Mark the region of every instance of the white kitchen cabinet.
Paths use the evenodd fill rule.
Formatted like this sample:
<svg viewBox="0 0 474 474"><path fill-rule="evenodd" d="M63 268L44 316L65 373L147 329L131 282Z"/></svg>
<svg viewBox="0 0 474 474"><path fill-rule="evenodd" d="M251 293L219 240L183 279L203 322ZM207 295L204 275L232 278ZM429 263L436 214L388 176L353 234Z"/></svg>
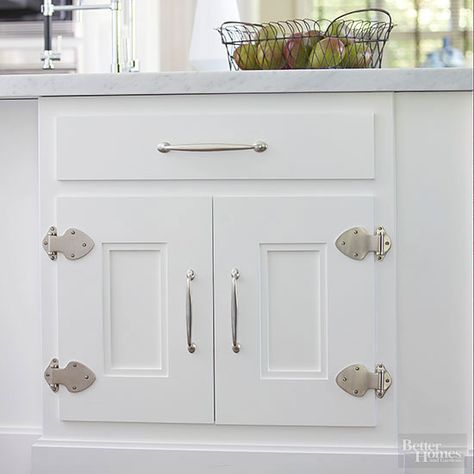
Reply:
<svg viewBox="0 0 474 474"><path fill-rule="evenodd" d="M439 280L437 298L452 303L460 292L449 287L444 295L441 283L456 273L454 268L441 274L427 270L431 255L417 251L425 235L416 226L416 213L423 213L426 225L433 226L432 194L416 193L416 181L429 183L444 179L444 174L461 181L469 173L467 144L455 148L454 131L470 112L463 102L467 93L436 96L443 117L414 125L411 94L375 93L226 94L119 97L60 97L39 99L41 237L51 225L61 234L71 227L86 232L96 244L90 253L72 261L60 254L54 262L41 250L41 304L45 366L56 356L61 367L76 359L94 371L97 380L81 393L71 393L61 386L56 394L44 383L44 433L33 449L33 474L128 472L147 474L158 467L171 474L185 472L191 465L196 472L304 472L398 474L397 445L400 418L415 432L414 399L427 421L447 396L437 391L425 396L426 384L410 373L418 342L405 343L413 326L422 338L421 317L419 291L427 292L431 282ZM392 248L381 262L370 253L360 261L341 254L334 242L342 232L360 225L372 233L382 224L392 239ZM357 363L373 371L382 362L391 373L393 384L380 400L371 389L361 398L346 393L335 383L338 371ZM426 175L415 177L415 153L423 155L423 142L432 137L431 155L438 153L442 125L451 127L446 142L460 156L459 167L445 167L443 174L423 161ZM267 152L157 152L157 143L252 143L260 139L268 144ZM450 341L458 341L459 354L445 353L447 366L468 351L459 341L468 302L464 296ZM462 228L461 189L457 188L449 204L437 208ZM193 354L187 350L187 271L193 269L196 276L191 282ZM241 350L232 349L232 303L236 301L236 340ZM441 304L429 311L438 328L443 317ZM434 329L425 327L424 349L435 352L428 340ZM466 385L451 380L458 400ZM461 238L446 232L445 249ZM432 248L442 241L439 233L429 233ZM397 185L405 211L397 216ZM419 353L418 372L428 364L426 355ZM465 420L450 424L452 431L466 429ZM231 271L239 271L234 301ZM397 264L403 260L403 282L397 281ZM467 249L459 252L456 269L464 264ZM462 120L450 108L453 99ZM436 110L428 110L425 117L436 117ZM454 411L465 413L459 401ZM468 286L458 277L457 288ZM416 268L407 261L419 258ZM400 319L405 329L397 334Z"/></svg>
<svg viewBox="0 0 474 474"><path fill-rule="evenodd" d="M44 207L60 233L74 227L86 233L96 242L93 251L74 262L58 255L56 296L60 363L76 359L95 372L97 380L90 388L76 395L60 390L60 420L166 423L211 423L226 425L377 427L377 400L372 389L364 398L349 395L336 384L336 375L347 366L361 363L373 371L380 361L395 371L393 353L382 358L376 347L376 325L380 309L391 305L394 297L393 255L378 263L372 253L358 262L338 251L334 242L344 231L360 225L373 234L379 224L394 234L393 193L392 94L306 95L297 97L275 96L242 96L46 99L41 102ZM183 197L177 181L169 196L159 196L163 185L139 184L145 180L206 178L223 182L245 176L242 185L263 177L269 180L312 178L324 188L300 197L296 185L286 193L273 190L267 195L253 196L252 187L231 197L206 185L199 196ZM156 149L159 142L178 144L266 142L268 149L260 154L252 150L205 152L173 151L163 154ZM197 274L192 283L192 328L197 350L189 354L186 344L186 272L191 269ZM132 191L114 185L116 180L138 183ZM238 353L232 350L232 330L243 348ZM232 290L231 270L241 272ZM393 324L394 311L384 310L384 317ZM289 123L297 125L290 136L285 135ZM54 282L45 277L46 289Z"/></svg>
<svg viewBox="0 0 474 474"><path fill-rule="evenodd" d="M93 239L95 246L89 254L78 260L68 260L60 255L57 261L58 271L59 361L75 359L93 370L97 379L92 387L74 397L65 390L59 391L61 420L211 423L214 417L213 388L212 249L211 198L93 197L61 197L56 202L58 229L79 228ZM197 345L195 353L188 352L186 327L187 273L190 269L196 274L191 283L193 319L192 336Z"/></svg>
<svg viewBox="0 0 474 474"><path fill-rule="evenodd" d="M374 198L369 196L307 196L301 197L282 196L278 197L217 197L214 202L216 365L216 422L224 424L372 426L376 424L376 400L372 393L360 400L349 396L334 383L337 372L358 361L375 368L375 274L384 271L383 264L375 261L373 255L362 261L355 261L342 254L334 244L337 237L350 226L361 224L367 228L374 228ZM230 295L231 270L237 268L240 276L236 282L238 294L237 340L241 350L237 353L232 351L230 318L233 302Z"/></svg>

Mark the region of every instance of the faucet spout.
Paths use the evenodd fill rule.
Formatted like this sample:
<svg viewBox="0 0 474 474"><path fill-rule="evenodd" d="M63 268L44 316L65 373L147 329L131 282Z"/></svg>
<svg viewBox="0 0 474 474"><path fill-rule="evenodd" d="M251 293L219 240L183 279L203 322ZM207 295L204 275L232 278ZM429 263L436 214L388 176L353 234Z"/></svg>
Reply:
<svg viewBox="0 0 474 474"><path fill-rule="evenodd" d="M121 55L120 20L121 0L111 0L107 3L101 4L84 4L80 3L76 5L54 5L52 0L43 0L41 11L44 17L44 50L41 58L43 61L43 69L54 69L54 61L60 61L60 53L53 51L52 44L52 19L54 12L60 11L101 10L111 10L112 51L111 72L116 73L121 72Z"/></svg>

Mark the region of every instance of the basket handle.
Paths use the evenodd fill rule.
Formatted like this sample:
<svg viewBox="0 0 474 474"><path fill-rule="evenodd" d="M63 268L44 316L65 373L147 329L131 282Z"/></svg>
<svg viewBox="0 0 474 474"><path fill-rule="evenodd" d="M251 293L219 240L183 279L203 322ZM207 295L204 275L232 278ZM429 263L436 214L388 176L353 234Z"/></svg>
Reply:
<svg viewBox="0 0 474 474"><path fill-rule="evenodd" d="M385 14L389 18L389 22L390 26L393 26L393 22L390 13L386 10L378 8L371 8L367 9L364 9L354 10L350 12L342 14L333 20L328 27L328 29L334 23L342 18L356 13L371 12L377 12Z"/></svg>

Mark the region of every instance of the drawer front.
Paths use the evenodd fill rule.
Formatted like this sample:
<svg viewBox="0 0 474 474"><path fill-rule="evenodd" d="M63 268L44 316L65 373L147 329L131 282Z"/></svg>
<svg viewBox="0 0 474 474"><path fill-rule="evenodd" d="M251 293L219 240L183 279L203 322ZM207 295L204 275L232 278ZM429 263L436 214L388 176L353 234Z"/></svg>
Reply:
<svg viewBox="0 0 474 474"><path fill-rule="evenodd" d="M43 99L41 109L45 140L51 140L57 166L57 180L138 180L179 179L374 179L376 156L384 156L384 146L391 131L391 94L297 94L275 95L117 97ZM158 152L158 145L165 142L172 145L195 144L252 145L262 141L269 146L263 153L254 150L186 151Z"/></svg>

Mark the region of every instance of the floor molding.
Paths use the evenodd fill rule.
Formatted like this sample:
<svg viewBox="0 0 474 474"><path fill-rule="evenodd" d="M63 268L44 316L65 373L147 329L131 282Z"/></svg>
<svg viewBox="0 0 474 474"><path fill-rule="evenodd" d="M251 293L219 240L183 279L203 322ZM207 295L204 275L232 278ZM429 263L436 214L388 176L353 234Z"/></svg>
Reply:
<svg viewBox="0 0 474 474"><path fill-rule="evenodd" d="M32 446L38 439L41 435L41 428L37 427L22 427L0 426L0 472L7 474L30 474L31 470L31 460Z"/></svg>
<svg viewBox="0 0 474 474"><path fill-rule="evenodd" d="M318 449L305 447L292 449L263 446L258 448L239 446L198 446L115 443L97 443L45 440L40 440L33 446L33 474L84 474L155 474L159 471L168 474L180 474L191 471L195 474L240 474L244 473L259 474L288 474L294 472L301 474L313 474L320 471L326 474L381 474L400 474L396 449L374 448L330 448Z"/></svg>

